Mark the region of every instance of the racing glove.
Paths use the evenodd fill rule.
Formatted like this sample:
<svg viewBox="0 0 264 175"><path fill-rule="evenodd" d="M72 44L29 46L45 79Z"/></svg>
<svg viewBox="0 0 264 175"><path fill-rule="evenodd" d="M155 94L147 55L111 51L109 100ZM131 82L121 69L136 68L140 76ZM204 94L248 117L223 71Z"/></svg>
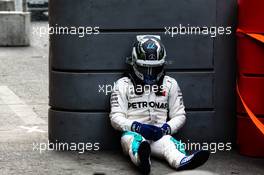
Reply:
<svg viewBox="0 0 264 175"><path fill-rule="evenodd" d="M139 122L134 121L132 124L131 129L131 130L140 134L146 139L149 140L157 141L158 140L163 136L163 132L161 128L153 125L139 123Z"/></svg>
<svg viewBox="0 0 264 175"><path fill-rule="evenodd" d="M171 127L166 123L165 122L161 128L163 133L163 135L170 135L171 133Z"/></svg>

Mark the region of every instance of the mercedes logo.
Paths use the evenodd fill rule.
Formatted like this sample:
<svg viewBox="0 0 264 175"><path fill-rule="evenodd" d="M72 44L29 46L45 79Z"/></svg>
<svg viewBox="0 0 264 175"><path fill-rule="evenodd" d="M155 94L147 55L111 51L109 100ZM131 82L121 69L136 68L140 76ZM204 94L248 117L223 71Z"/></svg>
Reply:
<svg viewBox="0 0 264 175"><path fill-rule="evenodd" d="M155 58L157 57L153 54L151 54L147 57L151 60L157 59Z"/></svg>

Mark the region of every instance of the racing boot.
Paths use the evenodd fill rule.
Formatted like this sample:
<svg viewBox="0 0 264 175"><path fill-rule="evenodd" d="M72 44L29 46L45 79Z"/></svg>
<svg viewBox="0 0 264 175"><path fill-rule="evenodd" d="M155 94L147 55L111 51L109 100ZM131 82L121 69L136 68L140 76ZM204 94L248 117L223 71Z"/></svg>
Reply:
<svg viewBox="0 0 264 175"><path fill-rule="evenodd" d="M140 145L138 151L138 156L140 163L139 162L139 167L140 171L144 174L149 174L151 169L151 168L150 164L151 166L150 158L151 150L150 145L147 141L143 141Z"/></svg>
<svg viewBox="0 0 264 175"><path fill-rule="evenodd" d="M210 153L209 151L201 150L199 151L198 151L192 154L181 159L180 165L178 166L177 170L181 171L182 170L189 170L193 169L202 165L208 160Z"/></svg>

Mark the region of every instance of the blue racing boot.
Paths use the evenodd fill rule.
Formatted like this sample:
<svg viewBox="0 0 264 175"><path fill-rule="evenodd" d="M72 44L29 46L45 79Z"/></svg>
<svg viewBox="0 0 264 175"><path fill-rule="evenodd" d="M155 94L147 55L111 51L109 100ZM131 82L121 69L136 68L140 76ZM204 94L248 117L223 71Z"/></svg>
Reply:
<svg viewBox="0 0 264 175"><path fill-rule="evenodd" d="M193 169L202 165L208 160L210 153L209 151L201 150L199 151L198 151L190 155L183 158L180 163L179 167L176 169L180 171L183 170L188 170Z"/></svg>

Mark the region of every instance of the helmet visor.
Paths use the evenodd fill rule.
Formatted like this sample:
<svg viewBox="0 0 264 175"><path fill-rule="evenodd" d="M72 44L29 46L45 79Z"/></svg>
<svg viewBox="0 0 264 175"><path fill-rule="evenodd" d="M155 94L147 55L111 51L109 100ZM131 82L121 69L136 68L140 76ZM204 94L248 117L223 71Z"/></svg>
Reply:
<svg viewBox="0 0 264 175"><path fill-rule="evenodd" d="M164 67L164 66L151 67L147 67L138 65L135 65L135 71L137 71L141 76L145 84L155 84L160 77L161 77ZM137 72L136 74L138 75Z"/></svg>
<svg viewBox="0 0 264 175"><path fill-rule="evenodd" d="M141 74L150 76L154 76L158 77L156 76L161 73L163 71L163 67L165 66L151 67L145 67L137 65L136 64L136 68Z"/></svg>

